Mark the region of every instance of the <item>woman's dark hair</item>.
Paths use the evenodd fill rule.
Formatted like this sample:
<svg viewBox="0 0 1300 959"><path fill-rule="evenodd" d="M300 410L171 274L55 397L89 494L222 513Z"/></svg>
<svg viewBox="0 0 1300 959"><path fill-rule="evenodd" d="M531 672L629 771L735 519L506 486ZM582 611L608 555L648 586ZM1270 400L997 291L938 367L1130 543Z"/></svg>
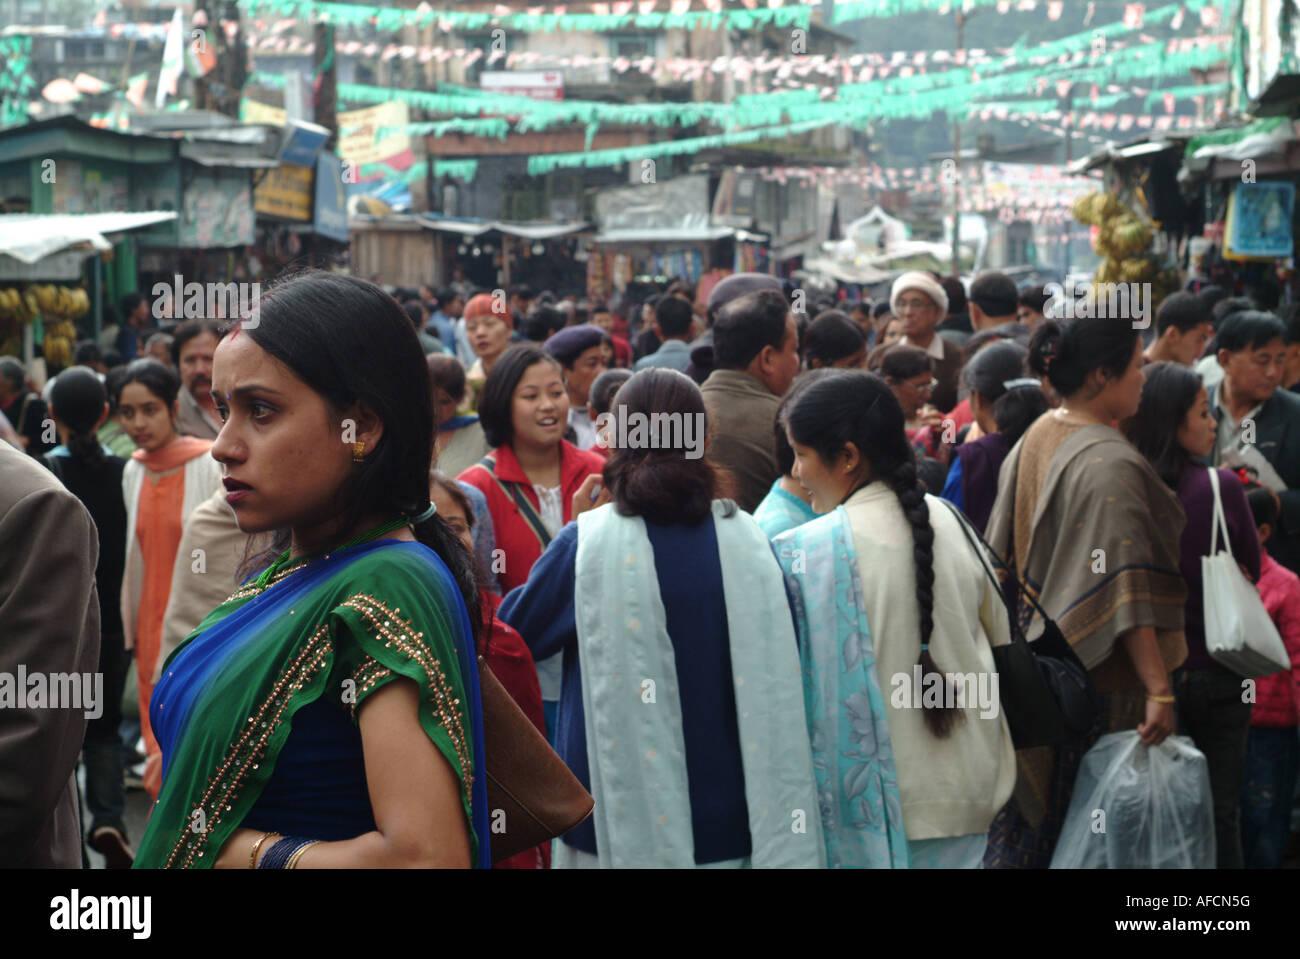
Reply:
<svg viewBox="0 0 1300 959"><path fill-rule="evenodd" d="M887 297L873 305L871 312L872 318L877 320L884 315L892 313L892 309Z"/></svg>
<svg viewBox="0 0 1300 959"><path fill-rule="evenodd" d="M374 413L383 422L383 434L375 448L354 468L346 496L352 507L343 528L353 528L366 514L419 514L429 502L429 475L435 435L428 370L414 329L405 311L379 286L354 276L311 270L283 278L261 296L258 322L245 324L247 336L324 398L340 414L357 403ZM412 527L418 541L434 550L451 572L468 609L471 628L476 641L482 629L479 592L470 555L442 518L436 515ZM280 535L272 549L281 548L286 536Z"/></svg>
<svg viewBox="0 0 1300 959"><path fill-rule="evenodd" d="M132 361L126 368L120 380L115 384L114 405L115 410L119 406L122 390L131 383L140 383L161 400L171 409L177 398L181 384L178 374L168 367L153 359L143 358Z"/></svg>
<svg viewBox="0 0 1300 959"><path fill-rule="evenodd" d="M104 383L110 408L110 417L115 417L118 412L118 400L128 367L124 364L118 364L110 367L105 377Z"/></svg>
<svg viewBox="0 0 1300 959"><path fill-rule="evenodd" d="M433 353L426 356L426 364L429 375L432 394L440 389L458 401L464 397L466 389L466 371L458 359L453 355Z"/></svg>
<svg viewBox="0 0 1300 959"><path fill-rule="evenodd" d="M1139 335L1129 320L1116 317L1078 318L1066 324L1053 320L1046 320L1035 329L1029 344L1029 367L1037 376L1045 376L1062 397L1067 397L1082 389L1092 371L1100 369L1114 377L1121 377L1129 367Z"/></svg>
<svg viewBox="0 0 1300 959"><path fill-rule="evenodd" d="M93 472L98 472L107 461L97 435L96 427L107 400L107 391L94 371L84 366L73 366L60 373L51 386L50 398L56 418L68 428L69 434L66 445L71 456Z"/></svg>
<svg viewBox="0 0 1300 959"><path fill-rule="evenodd" d="M493 448L510 444L513 439L513 393L528 369L538 363L549 363L558 370L562 369L558 361L536 344L521 343L510 347L502 353L486 379L479 401L478 413L488 444Z"/></svg>
<svg viewBox="0 0 1300 959"><path fill-rule="evenodd" d="M612 445L603 473L603 480L620 514L641 517L655 524L697 524L710 514L713 500L724 486L706 457L687 458L684 442L663 449L647 445L630 448ZM705 404L699 388L690 378L675 370L663 368L649 368L636 373L618 389L617 400L620 415L642 414L649 422L652 415L669 414L661 421L699 424L707 431ZM729 504L726 515L734 513L734 504ZM706 432L701 432L698 438L702 444Z"/></svg>
<svg viewBox="0 0 1300 959"><path fill-rule="evenodd" d="M796 376L777 408L774 429L776 457L782 476L789 476L792 470L795 458L786 433L787 428L786 413L795 399L799 395L812 383L835 371L831 366L805 371Z"/></svg>
<svg viewBox="0 0 1300 959"><path fill-rule="evenodd" d="M1140 403L1136 414L1122 423L1121 428L1128 439L1151 464L1168 487L1177 489L1180 473L1192 463L1192 457L1177 441L1177 431L1195 402L1203 384L1200 377L1190 369L1177 363L1159 362L1146 366Z"/></svg>
<svg viewBox="0 0 1300 959"><path fill-rule="evenodd" d="M862 328L845 313L837 310L827 310L818 314L807 327L801 339L801 346L805 363L811 369L814 359L822 366L832 366L835 362L854 355L865 348L866 336Z"/></svg>
<svg viewBox="0 0 1300 959"><path fill-rule="evenodd" d="M1269 488L1253 482L1246 485L1246 499L1257 529L1265 525L1275 528L1279 517L1279 503L1276 494Z"/></svg>
<svg viewBox="0 0 1300 959"><path fill-rule="evenodd" d="M895 382L901 382L924 373L933 372L933 360L926 352L918 348L906 345L897 345L885 353L881 361L881 375Z"/></svg>
<svg viewBox="0 0 1300 959"><path fill-rule="evenodd" d="M991 405L991 411L999 432L1013 447L1028 428L1047 408L1047 403L1040 387L1027 376L1025 366L1028 353L1027 349L1014 341L1004 340L990 344L973 357L964 370L963 374L971 390Z"/></svg>
<svg viewBox="0 0 1300 959"><path fill-rule="evenodd" d="M418 331L423 330L427 308L423 302L417 298L405 301L402 305L403 312L406 314L413 327Z"/></svg>
<svg viewBox="0 0 1300 959"><path fill-rule="evenodd" d="M905 433L903 410L887 383L878 375L854 370L836 370L808 385L785 414L792 440L815 451L825 464L833 463L849 442L854 444L870 470L867 481L880 480L887 484L898 498L912 532L921 646L918 659L924 676L940 672L928 649L933 630L934 584L933 554L934 534L923 487L918 478L915 455ZM924 719L932 735L944 739L964 714L951 706L925 707Z"/></svg>
<svg viewBox="0 0 1300 959"><path fill-rule="evenodd" d="M623 384L633 375L633 371L623 368L604 370L593 381L589 391L589 409L597 415L609 412L612 401Z"/></svg>

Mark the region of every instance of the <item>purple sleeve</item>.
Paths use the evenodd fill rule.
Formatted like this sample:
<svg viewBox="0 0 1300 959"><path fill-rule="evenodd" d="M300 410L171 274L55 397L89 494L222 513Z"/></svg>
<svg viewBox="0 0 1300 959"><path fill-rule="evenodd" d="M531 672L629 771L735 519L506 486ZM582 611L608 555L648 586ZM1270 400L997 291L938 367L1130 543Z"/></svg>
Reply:
<svg viewBox="0 0 1300 959"><path fill-rule="evenodd" d="M1219 468L1218 473L1220 482L1221 498L1231 540L1232 551L1238 562L1246 568L1252 581L1257 583L1260 577L1261 560L1259 539L1253 516L1246 499L1244 487L1235 473Z"/></svg>

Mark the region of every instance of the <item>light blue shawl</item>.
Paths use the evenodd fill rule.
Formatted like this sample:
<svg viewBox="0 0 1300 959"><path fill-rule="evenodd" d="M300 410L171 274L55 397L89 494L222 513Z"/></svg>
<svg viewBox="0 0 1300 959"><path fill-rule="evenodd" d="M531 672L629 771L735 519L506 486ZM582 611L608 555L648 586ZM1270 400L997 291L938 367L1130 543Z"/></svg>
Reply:
<svg viewBox="0 0 1300 959"><path fill-rule="evenodd" d="M596 843L600 866L622 868L694 868L694 844L676 666L649 538L641 518L621 516L611 503L578 516L576 615ZM752 848L751 866L824 868L812 757L805 725L795 635L781 575L766 537L748 514L738 510L725 518L722 502L714 502L713 513L721 565Z"/></svg>
<svg viewBox="0 0 1300 959"><path fill-rule="evenodd" d="M909 853L884 701L878 684L872 636L866 618L857 557L847 514L842 506L773 539L791 598L800 647L805 701L828 863L831 868L909 868Z"/></svg>

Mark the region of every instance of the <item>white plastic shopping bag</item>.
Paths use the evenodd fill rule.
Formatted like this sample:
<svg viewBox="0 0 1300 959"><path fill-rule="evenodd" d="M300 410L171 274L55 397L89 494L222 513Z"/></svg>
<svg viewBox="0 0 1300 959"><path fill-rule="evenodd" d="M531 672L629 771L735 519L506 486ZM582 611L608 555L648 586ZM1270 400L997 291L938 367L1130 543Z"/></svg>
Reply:
<svg viewBox="0 0 1300 959"><path fill-rule="evenodd" d="M1219 490L1219 478L1216 469L1209 469L1209 476L1214 495L1214 509L1210 555L1201 557L1204 627L1207 651L1215 660L1243 677L1256 678L1291 669L1290 660L1282 640L1255 587L1242 572L1233 556Z"/></svg>
<svg viewBox="0 0 1300 959"><path fill-rule="evenodd" d="M1155 747L1143 746L1135 729L1102 736L1083 758L1071 801L1051 863L1051 868L1132 868L1155 869L1216 867L1216 847L1213 808L1206 758L1186 736L1171 736Z"/></svg>

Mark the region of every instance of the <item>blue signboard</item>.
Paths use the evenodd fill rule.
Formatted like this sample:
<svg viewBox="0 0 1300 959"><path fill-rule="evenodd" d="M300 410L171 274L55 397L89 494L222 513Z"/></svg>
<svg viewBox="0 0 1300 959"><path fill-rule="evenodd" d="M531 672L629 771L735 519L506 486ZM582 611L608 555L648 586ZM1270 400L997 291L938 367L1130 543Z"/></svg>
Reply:
<svg viewBox="0 0 1300 959"><path fill-rule="evenodd" d="M316 165L313 229L316 234L345 243L350 241L345 195L342 179L342 168L340 159L333 153L322 152L317 158Z"/></svg>
<svg viewBox="0 0 1300 959"><path fill-rule="evenodd" d="M313 124L295 120L289 120L284 127L284 140L280 157L282 163L309 167L313 165L319 152L329 138L329 132L326 128Z"/></svg>
<svg viewBox="0 0 1300 959"><path fill-rule="evenodd" d="M1236 183L1225 249L1237 257L1277 258L1293 256L1292 219L1296 188L1294 182Z"/></svg>

